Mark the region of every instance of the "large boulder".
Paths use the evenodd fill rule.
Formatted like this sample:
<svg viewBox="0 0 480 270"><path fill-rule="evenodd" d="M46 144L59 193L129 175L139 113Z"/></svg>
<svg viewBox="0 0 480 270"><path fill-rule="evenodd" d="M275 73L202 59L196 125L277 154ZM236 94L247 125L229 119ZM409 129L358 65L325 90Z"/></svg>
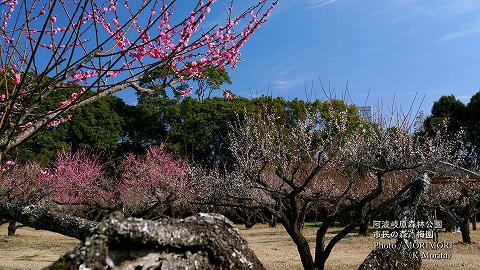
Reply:
<svg viewBox="0 0 480 270"><path fill-rule="evenodd" d="M416 249L409 249L411 250L403 249L395 249L392 248L388 249L379 249L373 250L357 270L417 270L421 268L421 263L420 252Z"/></svg>
<svg viewBox="0 0 480 270"><path fill-rule="evenodd" d="M405 234L398 233L398 237L394 247L373 250L360 266L357 270L420 270L422 261L420 251L412 246L415 241L415 230L412 228L408 228ZM419 176L411 183L400 192L395 200L394 218L398 221L415 221L416 210L421 197L426 191L430 184L430 178L433 174L429 171L425 171L422 175Z"/></svg>
<svg viewBox="0 0 480 270"><path fill-rule="evenodd" d="M84 241L72 251L64 255L56 262L46 269L169 269L264 269L262 264L248 247L237 228L227 219L221 215L211 214L200 214L184 219L164 219L153 221L134 218L125 218L118 212L98 224Z"/></svg>

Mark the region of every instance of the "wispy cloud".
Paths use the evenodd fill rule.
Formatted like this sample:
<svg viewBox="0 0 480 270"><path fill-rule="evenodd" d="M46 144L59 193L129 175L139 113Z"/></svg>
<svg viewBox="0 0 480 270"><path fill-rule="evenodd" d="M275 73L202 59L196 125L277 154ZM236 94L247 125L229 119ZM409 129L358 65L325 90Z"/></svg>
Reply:
<svg viewBox="0 0 480 270"><path fill-rule="evenodd" d="M435 20L444 20L448 17L462 16L468 13L479 12L480 10L480 0L437 0L432 3L431 1L421 0L392 0L387 3L381 8L372 14L372 16L387 16L391 22L402 22L414 19L431 20L432 18Z"/></svg>
<svg viewBox="0 0 480 270"><path fill-rule="evenodd" d="M340 1L341 0L307 0L307 5L306 9L314 9L323 7L328 5L333 4Z"/></svg>
<svg viewBox="0 0 480 270"><path fill-rule="evenodd" d="M473 11L480 9L480 1L476 0L449 0L443 7L445 10L456 14L460 14Z"/></svg>
<svg viewBox="0 0 480 270"><path fill-rule="evenodd" d="M434 41L434 43L439 43L449 41L455 39L461 38L479 33L480 33L480 21L466 26L465 25L464 29L448 33L440 38Z"/></svg>
<svg viewBox="0 0 480 270"><path fill-rule="evenodd" d="M287 88L296 83L294 80L277 80L273 82L275 90L276 89L283 89Z"/></svg>
<svg viewBox="0 0 480 270"><path fill-rule="evenodd" d="M275 78L273 79L275 80L271 81L271 85L272 89L277 90L291 90L292 88L296 88L300 86L306 82L306 77L302 75L294 74L290 74L290 76L284 76Z"/></svg>
<svg viewBox="0 0 480 270"><path fill-rule="evenodd" d="M414 5L419 9L423 10L423 14L432 15L438 14L451 15L457 15L475 11L480 9L480 1L476 0L437 0L433 5L430 1L414 0L396 0L395 3L402 5Z"/></svg>
<svg viewBox="0 0 480 270"><path fill-rule="evenodd" d="M285 79L280 79L273 81L272 86L273 90L282 90L286 89L291 90L294 88L298 91L304 84L308 82L308 80L306 76L301 75L297 75L297 76L291 78Z"/></svg>
<svg viewBox="0 0 480 270"><path fill-rule="evenodd" d="M305 61L301 59L300 60L296 59L297 60L292 60L290 64L286 65L279 65L273 68L271 72L275 75L273 77L278 79L279 78L289 77L297 69L303 65Z"/></svg>

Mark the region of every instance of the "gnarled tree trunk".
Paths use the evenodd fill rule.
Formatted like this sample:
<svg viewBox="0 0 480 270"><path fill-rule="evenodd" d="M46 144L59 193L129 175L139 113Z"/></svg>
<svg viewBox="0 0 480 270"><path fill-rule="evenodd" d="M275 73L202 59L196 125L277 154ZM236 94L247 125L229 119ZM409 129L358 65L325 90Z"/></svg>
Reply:
<svg viewBox="0 0 480 270"><path fill-rule="evenodd" d="M385 248L373 250L358 269L361 270L419 270L421 266L421 259L420 252L411 245L415 241L414 234L409 233L414 229L407 229L407 234L409 237L405 238L397 237L396 248ZM430 183L429 174L426 172L421 177L417 177L407 189L403 191L395 202L394 216L396 220L400 221L404 220L408 222L409 221L415 220L416 209L421 196L427 189Z"/></svg>
<svg viewBox="0 0 480 270"><path fill-rule="evenodd" d="M249 269L264 269L262 264L248 247L235 225L221 215L211 214L201 214L184 219L163 219L155 221L131 218L124 218L120 212L116 212L104 221L98 224L91 235L72 251L66 254L47 269L57 270L68 269L112 269Z"/></svg>
<svg viewBox="0 0 480 270"><path fill-rule="evenodd" d="M16 230L17 226L16 228L16 222L14 221L9 221L8 224L8 233L7 231L8 236L12 236L15 235Z"/></svg>
<svg viewBox="0 0 480 270"><path fill-rule="evenodd" d="M476 215L478 214L474 214L472 218L471 217L472 226L472 230L475 231L477 230L477 226L476 221L477 223Z"/></svg>
<svg viewBox="0 0 480 270"><path fill-rule="evenodd" d="M366 236L368 236L368 228L369 222L368 220L366 221L359 226L359 235Z"/></svg>
<svg viewBox="0 0 480 270"><path fill-rule="evenodd" d="M38 205L23 206L15 204L0 203L0 216L17 221L32 228L47 230L83 240L83 242L72 251L66 254L47 269L146 269L264 269L263 265L248 247L235 225L221 215L209 214L201 214L184 219L162 219L154 221L132 218L124 218L121 213L115 213L105 220L99 223L93 222L61 213L53 212Z"/></svg>
<svg viewBox="0 0 480 270"><path fill-rule="evenodd" d="M91 229L95 227L97 223L84 219L53 211L39 205L30 205L26 206L10 203L0 203L0 216L23 224L23 225L37 229L46 230L82 240L91 233Z"/></svg>
<svg viewBox="0 0 480 270"><path fill-rule="evenodd" d="M462 242L465 243L469 244L471 243L470 228L470 220L468 219L464 219L460 224L460 228L462 236Z"/></svg>

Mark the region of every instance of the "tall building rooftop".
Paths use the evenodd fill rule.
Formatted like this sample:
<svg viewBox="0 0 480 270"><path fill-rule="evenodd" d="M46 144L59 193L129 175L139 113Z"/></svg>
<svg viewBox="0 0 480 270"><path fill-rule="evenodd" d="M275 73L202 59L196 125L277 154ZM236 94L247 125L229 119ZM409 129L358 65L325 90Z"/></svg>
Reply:
<svg viewBox="0 0 480 270"><path fill-rule="evenodd" d="M360 115L369 121L372 121L372 107L370 106L359 106L358 108Z"/></svg>

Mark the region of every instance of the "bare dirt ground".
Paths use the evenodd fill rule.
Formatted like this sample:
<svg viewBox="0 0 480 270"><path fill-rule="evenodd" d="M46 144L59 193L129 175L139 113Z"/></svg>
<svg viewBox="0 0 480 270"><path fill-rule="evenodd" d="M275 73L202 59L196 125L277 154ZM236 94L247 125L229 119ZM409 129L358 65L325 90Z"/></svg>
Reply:
<svg viewBox="0 0 480 270"><path fill-rule="evenodd" d="M77 244L77 240L53 233L44 231L37 231L30 228L18 228L16 236L6 237L7 230L5 225L0 227L0 270L40 269L50 264L66 251L72 248ZM255 225L254 229L246 230L240 225L241 232L247 239L250 246L268 269L286 269L291 270L302 269L300 261L295 247L281 226L274 228L269 228L265 225ZM472 240L477 243L470 245L459 244L462 236L458 233L441 233L439 241L454 242L452 260L423 260L423 269L429 270L450 269L480 269L480 231L472 231ZM356 269L373 248L374 237L362 237L352 234L338 243L334 249L327 263L327 269L336 270ZM314 240L315 229L306 228L305 232L310 242Z"/></svg>
<svg viewBox="0 0 480 270"><path fill-rule="evenodd" d="M78 240L47 231L39 231L26 227L18 228L15 236L11 236L7 237L7 225L0 226L0 270L14 270L40 269L48 265L59 258L61 254L74 247L78 242Z"/></svg>
<svg viewBox="0 0 480 270"><path fill-rule="evenodd" d="M300 259L294 244L281 226L275 229L269 228L265 225L255 225L254 229L240 231L246 238L250 246L255 252L267 269L286 269L291 270L302 269ZM465 245L461 243L461 233L440 233L439 238L439 242L453 242L452 258L449 260L423 260L422 265L422 269L428 270L451 269L463 269L476 270L480 269L480 231L472 231L472 241L477 242L471 245ZM332 270L338 270L357 269L373 248L375 240L372 236L365 237L354 234L350 234L336 245L327 261L327 269ZM308 241L314 245L315 229L311 228L307 228L303 231L307 237ZM333 233L326 236L332 237ZM314 253L314 247L311 252Z"/></svg>

